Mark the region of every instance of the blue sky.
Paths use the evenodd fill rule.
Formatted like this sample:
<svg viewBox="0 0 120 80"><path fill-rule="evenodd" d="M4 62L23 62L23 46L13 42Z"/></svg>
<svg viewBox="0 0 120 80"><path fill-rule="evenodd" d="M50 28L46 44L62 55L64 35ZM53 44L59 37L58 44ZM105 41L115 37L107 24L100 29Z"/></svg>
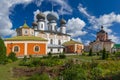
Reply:
<svg viewBox="0 0 120 80"><path fill-rule="evenodd" d="M15 36L16 35L15 30L17 28L18 28L23 25L24 21L25 20L26 20L28 25L31 27L31 23L35 20L35 15L40 11L47 15L52 9L52 3L54 7L54 11L59 18L58 23L58 29L59 27L59 21L62 17L62 14L65 19L66 19L67 23L67 32L72 35L71 36L72 38L85 44L87 44L91 41L95 40L96 34L96 32L100 30L101 25L103 25L106 32L108 32L110 40L111 38L113 42L120 43L120 4L120 0L0 0L0 36L5 37L3 38Z"/></svg>

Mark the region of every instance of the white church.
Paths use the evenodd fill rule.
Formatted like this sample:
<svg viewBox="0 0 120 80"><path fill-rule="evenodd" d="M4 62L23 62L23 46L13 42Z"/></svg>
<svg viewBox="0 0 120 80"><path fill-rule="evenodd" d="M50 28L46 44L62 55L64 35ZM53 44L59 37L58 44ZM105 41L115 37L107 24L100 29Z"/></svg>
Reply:
<svg viewBox="0 0 120 80"><path fill-rule="evenodd" d="M69 34L66 33L66 21L62 18L60 21L60 29L59 31L57 30L58 28L57 22L58 20L57 16L54 14L54 12L49 13L45 18L45 14L44 14L41 12L36 15L37 21L33 22L32 25L32 26L34 30L34 36L43 38L47 40L48 40L47 52L56 53L60 53L64 51L64 46L62 46L63 43L69 41L71 40L69 39L71 39ZM46 20L47 18L47 22Z"/></svg>

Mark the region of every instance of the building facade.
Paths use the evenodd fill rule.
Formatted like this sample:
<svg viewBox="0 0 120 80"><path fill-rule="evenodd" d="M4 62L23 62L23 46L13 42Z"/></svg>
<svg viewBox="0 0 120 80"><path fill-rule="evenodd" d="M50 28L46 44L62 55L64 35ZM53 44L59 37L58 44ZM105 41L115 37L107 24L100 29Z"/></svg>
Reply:
<svg viewBox="0 0 120 80"><path fill-rule="evenodd" d="M96 41L95 39L94 41L90 43L90 47L93 51L94 52L99 52L105 48L106 50L107 51L111 53L112 51L112 47L114 46L114 42L113 42L109 39L108 38L108 34L105 30L104 32L103 26L101 26L101 30L98 32L97 33Z"/></svg>
<svg viewBox="0 0 120 80"><path fill-rule="evenodd" d="M71 40L69 41L68 41L62 44L65 46L64 52L69 53L74 53L82 55L81 54L83 53L84 45L79 42L78 42Z"/></svg>
<svg viewBox="0 0 120 80"><path fill-rule="evenodd" d="M17 36L15 37L5 39L5 42L4 40L7 50L7 54L8 56L10 52L15 52L17 57L20 57L32 55L34 56L35 54L35 56L38 55L36 56L42 55L46 55L47 53L47 40L39 37L35 37L34 34L34 30L28 26L27 26L26 22L22 27L17 29L16 32L17 30Z"/></svg>

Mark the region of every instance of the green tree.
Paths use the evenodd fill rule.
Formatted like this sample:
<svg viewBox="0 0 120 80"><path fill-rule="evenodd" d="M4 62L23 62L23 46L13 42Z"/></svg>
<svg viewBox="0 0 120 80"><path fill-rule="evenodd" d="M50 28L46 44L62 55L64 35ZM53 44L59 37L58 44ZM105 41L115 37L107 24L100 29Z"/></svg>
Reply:
<svg viewBox="0 0 120 80"><path fill-rule="evenodd" d="M92 48L90 48L89 52L89 56L92 56Z"/></svg>
<svg viewBox="0 0 120 80"><path fill-rule="evenodd" d="M6 55L6 48L4 42L0 36L0 64L5 64L7 58Z"/></svg>
<svg viewBox="0 0 120 80"><path fill-rule="evenodd" d="M102 52L102 58L104 61L107 57L108 59L108 54L106 53L106 49L104 48Z"/></svg>
<svg viewBox="0 0 120 80"><path fill-rule="evenodd" d="M12 59L10 60L15 61L17 60L16 53L12 52L8 55L8 59Z"/></svg>

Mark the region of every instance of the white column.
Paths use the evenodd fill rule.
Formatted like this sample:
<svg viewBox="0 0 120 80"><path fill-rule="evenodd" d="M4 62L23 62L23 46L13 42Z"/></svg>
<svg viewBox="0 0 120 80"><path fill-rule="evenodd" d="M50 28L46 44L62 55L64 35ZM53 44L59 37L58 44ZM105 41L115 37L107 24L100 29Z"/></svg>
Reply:
<svg viewBox="0 0 120 80"><path fill-rule="evenodd" d="M24 55L27 56L27 43L25 41L25 45L24 50L25 50Z"/></svg>

